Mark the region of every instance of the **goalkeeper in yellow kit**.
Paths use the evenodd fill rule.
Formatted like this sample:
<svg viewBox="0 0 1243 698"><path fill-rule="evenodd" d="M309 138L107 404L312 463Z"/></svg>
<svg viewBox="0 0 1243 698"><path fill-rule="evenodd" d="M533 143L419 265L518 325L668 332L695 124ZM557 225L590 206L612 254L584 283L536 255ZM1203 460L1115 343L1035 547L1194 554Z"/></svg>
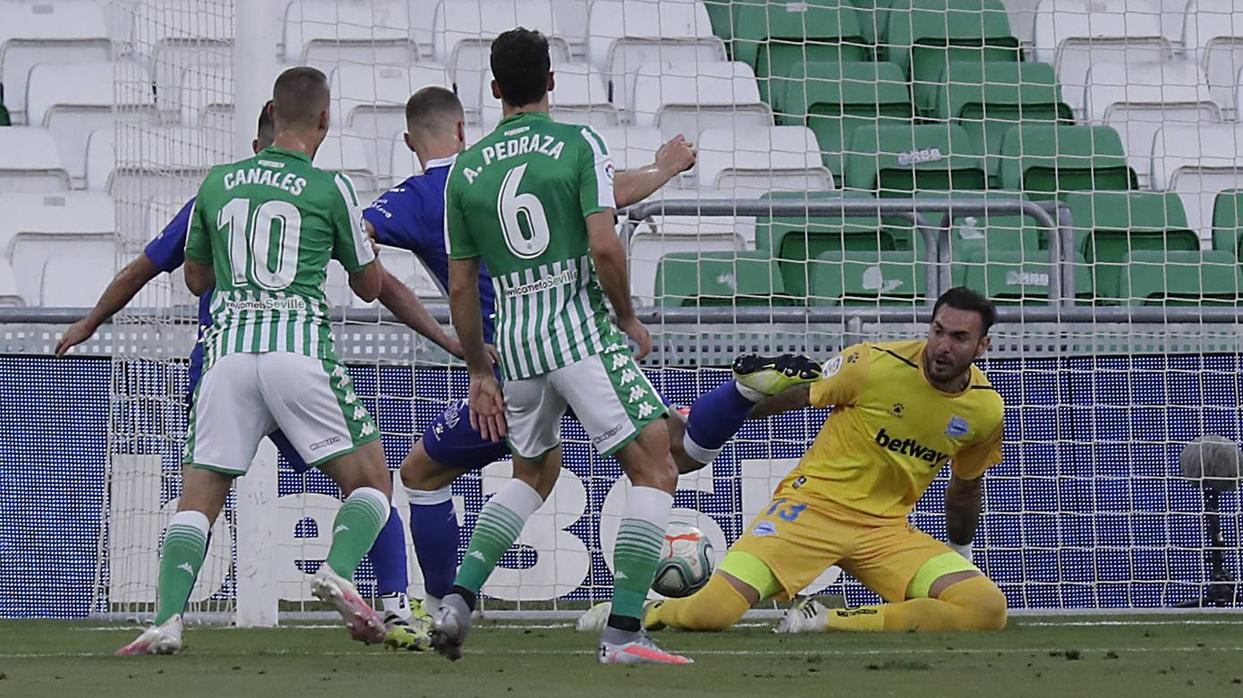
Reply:
<svg viewBox="0 0 1243 698"><path fill-rule="evenodd" d="M967 288L954 288L937 300L927 340L855 344L824 365L819 381L799 384L763 401L749 416L813 406L834 408L798 466L779 484L772 501L744 530L705 587L689 597L648 604L643 619L647 629L724 630L735 624L747 609L764 598L791 599L830 565L838 564L888 603L849 609L829 609L814 600L804 600L788 611L777 632L998 630L1005 626L1007 604L1003 593L970 561L970 547L981 509L981 476L1001 459L1003 402L974 361L987 350L995 309L985 297ZM907 524L908 514L945 464L951 464L952 477L945 495L949 546ZM738 384L761 394L790 385L775 373L772 360L752 360L755 371L748 371L746 359L734 365ZM597 606L579 622L590 626L602 611Z"/></svg>

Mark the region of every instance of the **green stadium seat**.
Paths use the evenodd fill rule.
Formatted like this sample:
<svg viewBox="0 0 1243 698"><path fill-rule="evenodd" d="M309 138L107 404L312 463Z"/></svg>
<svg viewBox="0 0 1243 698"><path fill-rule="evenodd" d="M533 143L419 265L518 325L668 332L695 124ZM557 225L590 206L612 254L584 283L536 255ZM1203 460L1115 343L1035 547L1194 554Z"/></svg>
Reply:
<svg viewBox="0 0 1243 698"><path fill-rule="evenodd" d="M897 63L912 82L912 92L917 109L928 109L935 97L937 83L951 62L980 63L986 61L1020 61L1019 42L1012 34L1006 9L1000 0L899 0L890 6L885 24L886 33L878 40L884 58Z"/></svg>
<svg viewBox="0 0 1243 698"><path fill-rule="evenodd" d="M999 305L1048 303L1050 278L1054 268L1049 261L1048 252L1014 251L980 251L972 252L960 261L956 258L952 268L952 282L955 286L964 285L983 293ZM1092 281L1088 268L1081 255L1075 255L1074 261L1076 297L1089 300L1092 296Z"/></svg>
<svg viewBox="0 0 1243 698"><path fill-rule="evenodd" d="M818 256L812 264L810 305L904 305L921 304L926 301L928 263L913 251L885 251L861 252L829 252Z"/></svg>
<svg viewBox="0 0 1243 698"><path fill-rule="evenodd" d="M728 44L733 39L733 16L734 8L747 0L702 0L708 14L713 34L720 38ZM752 0L760 5L764 0Z"/></svg>
<svg viewBox="0 0 1243 698"><path fill-rule="evenodd" d="M1064 194L1062 199L1070 211L1075 233L1075 252L1082 255L1093 270L1095 287L1100 294L1097 299L1102 302L1126 301L1127 296L1112 295L1120 286L1120 278L1125 272L1128 255L1135 252L1191 252L1200 250L1199 236L1189 226L1181 198L1174 192L1077 192Z"/></svg>
<svg viewBox="0 0 1243 698"><path fill-rule="evenodd" d="M1214 201L1212 220L1212 249L1231 251L1243 261L1243 189L1228 189L1218 193Z"/></svg>
<svg viewBox="0 0 1243 698"><path fill-rule="evenodd" d="M1124 273L1120 274L1117 296L1135 305L1196 306L1237 305L1242 294L1237 256L1230 252L1218 250L1196 251L1161 251L1146 250L1131 252L1125 260Z"/></svg>
<svg viewBox="0 0 1243 698"><path fill-rule="evenodd" d="M803 0L797 3L741 4L736 6L734 16L733 58L750 64L755 70L762 99L772 105L770 83L783 81L780 76L789 75L794 65L803 62L824 62L859 61L872 59L870 46L863 38L853 6L838 0Z"/></svg>
<svg viewBox="0 0 1243 698"><path fill-rule="evenodd" d="M963 259L973 254L989 251L1023 251L1035 259L1047 248L1049 231L1034 218L1023 214L984 213L980 214L955 214L949 225L950 253L952 259ZM918 192L915 197L921 199L940 198L952 196L964 199L983 199L987 201L1019 201L1023 199L1021 193L995 190L975 192ZM932 226L940 226L944 217L940 214L925 214Z"/></svg>
<svg viewBox="0 0 1243 698"><path fill-rule="evenodd" d="M856 126L880 123L910 122L912 111L904 79L896 65L887 63L848 61L839 63L831 62L797 63L773 94L778 124L806 125L815 133L825 166L840 180L845 168L843 150Z"/></svg>
<svg viewBox="0 0 1243 698"><path fill-rule="evenodd" d="M1000 178L1002 188L1022 190L1031 198L1052 199L1065 192L1078 191L1126 191L1137 187L1137 175L1128 165L1119 134L1112 127L1053 124L1020 124L1008 129L1002 139Z"/></svg>
<svg viewBox="0 0 1243 698"><path fill-rule="evenodd" d="M1002 140L1006 131L1021 120L1025 123L1044 122L1073 122L1073 111L1062 99L1053 66L1043 63L1025 63L991 61L982 63L949 63L939 78L932 104L916 108L928 116L953 122L963 126L978 149L986 155L986 168L991 180L998 178Z"/></svg>
<svg viewBox="0 0 1243 698"><path fill-rule="evenodd" d="M882 196L904 196L916 191L983 190L987 184L982 153L975 149L965 130L959 125L878 125L874 127L855 127L848 148L845 183L847 188L877 192Z"/></svg>
<svg viewBox="0 0 1243 698"><path fill-rule="evenodd" d="M912 250L912 241L921 239L913 234L911 225L900 218L882 217L874 213L862 216L818 216L806 215L756 218L756 248L769 253L778 263L786 291L793 296L806 296L809 284L809 261L827 252L864 252ZM779 200L811 201L823 200L876 201L871 195L863 192L774 192L764 197Z"/></svg>
<svg viewBox="0 0 1243 698"><path fill-rule="evenodd" d="M888 8L898 0L848 0L855 9L859 24L866 42L873 44L877 43L877 38L885 35L885 24L888 18Z"/></svg>
<svg viewBox="0 0 1243 698"><path fill-rule="evenodd" d="M680 252L663 255L656 272L655 291L657 304L663 306L756 306L789 305L795 301L785 292L780 271L767 251L721 252Z"/></svg>

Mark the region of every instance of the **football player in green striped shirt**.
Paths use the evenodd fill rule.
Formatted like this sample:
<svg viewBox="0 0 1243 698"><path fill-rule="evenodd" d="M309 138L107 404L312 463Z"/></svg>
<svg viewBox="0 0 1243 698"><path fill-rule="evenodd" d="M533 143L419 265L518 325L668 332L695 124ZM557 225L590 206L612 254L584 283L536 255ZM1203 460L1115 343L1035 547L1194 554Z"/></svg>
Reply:
<svg viewBox="0 0 1243 698"><path fill-rule="evenodd" d="M506 437L513 455L514 477L482 508L453 588L433 618L432 644L449 659L459 659L478 593L500 559L551 491L561 467L560 420L571 406L600 454L616 456L631 482L616 544L614 604L599 645L599 661L608 664L689 664L690 659L661 650L642 631L639 619L653 576L673 501L678 471L670 455L665 406L640 369L625 341L627 335L639 345L640 358L650 350L652 339L632 308L624 251L614 229L614 167L604 142L590 127L554 123L548 115L548 93L553 87L547 40L538 32L520 28L500 34L491 45L492 93L502 100L504 117L495 131L457 157L447 182L445 212L452 317L469 367L471 421L484 437ZM491 274L495 290L495 341L504 382L503 394L484 349L478 283L481 259ZM615 325L604 302L607 296L618 318Z"/></svg>
<svg viewBox="0 0 1243 698"><path fill-rule="evenodd" d="M329 262L335 258L348 270L350 287L364 300L374 300L380 293L384 272L362 227L361 208L347 176L318 170L310 163L329 129L329 89L326 75L312 67L286 69L275 81L272 108L276 134L273 145L244 160L212 169L199 189L186 240L186 283L197 296L215 288L212 304L213 325L204 336L206 370L194 394L184 457L185 468L178 510L167 529L160 564L157 623L117 654L168 654L181 649L180 615L206 553L208 531L222 508L234 477L244 475L262 438L279 427L307 464L320 468L340 486L345 499L334 521L331 549L312 582L313 594L337 609L355 639L373 644L385 640L383 620L360 596L350 580L390 514L391 481L375 424L353 389L348 372L337 360L324 286Z"/></svg>

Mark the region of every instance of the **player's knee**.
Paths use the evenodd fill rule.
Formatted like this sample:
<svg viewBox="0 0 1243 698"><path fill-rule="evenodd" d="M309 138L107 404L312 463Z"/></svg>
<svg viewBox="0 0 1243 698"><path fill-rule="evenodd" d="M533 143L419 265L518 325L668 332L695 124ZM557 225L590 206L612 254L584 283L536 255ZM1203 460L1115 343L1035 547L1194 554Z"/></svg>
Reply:
<svg viewBox="0 0 1243 698"><path fill-rule="evenodd" d="M401 481L406 488L418 490L433 490L438 489L435 475L440 468L427 452L421 441L413 446L410 452L403 461L400 468Z"/></svg>
<svg viewBox="0 0 1243 698"><path fill-rule="evenodd" d="M942 599L962 608L964 615L963 630L1001 630L1006 626L1008 605L1005 595L991 580L984 576L970 578L951 587L942 595Z"/></svg>

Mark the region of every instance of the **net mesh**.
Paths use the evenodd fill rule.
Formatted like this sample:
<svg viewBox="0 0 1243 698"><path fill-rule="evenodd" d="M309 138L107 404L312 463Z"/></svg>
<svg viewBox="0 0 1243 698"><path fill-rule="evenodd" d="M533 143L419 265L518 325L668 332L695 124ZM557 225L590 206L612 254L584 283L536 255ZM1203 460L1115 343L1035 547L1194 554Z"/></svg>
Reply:
<svg viewBox="0 0 1243 698"><path fill-rule="evenodd" d="M1209 323L1207 308L1234 306L1239 296L1235 43L1208 27L1236 10L1194 1L1184 15L1151 3L1009 3L992 0L907 0L897 3L598 0L343 1L295 0L284 7L277 55L282 65L314 64L331 76L333 127L315 165L348 173L366 202L421 168L402 140L408 95L426 85L450 86L464 103L468 144L494 129L502 114L489 86L488 47L493 36L518 24L546 32L557 81L550 105L555 119L591 124L606 142L620 171L652 164L663 142L681 133L696 143L699 161L653 197L701 205L755 198L768 210L712 216L677 206L621 224L636 302L688 320L656 320L659 349L647 364L655 385L682 405L723 381L730 356L743 350L808 352L823 358L851 342L919 336L929 294L965 283L1013 308L984 366L1006 401L1006 461L988 476L976 560L1020 609L1152 608L1198 599L1208 583L1201 492L1177 475L1177 451L1206 431L1240 439L1237 325ZM233 159L233 130L253 128L255 115L234 113L232 22L241 2L112 2L115 57L143 69L116 69L115 164L107 184L116 208L118 265L131 259L192 195L209 166ZM160 533L178 494L192 300L178 276L161 276L118 319L125 339L112 347L108 476L92 612L144 611L153 603ZM611 594L611 549L622 502L617 462L597 456L576 420L564 424L567 467L555 492L485 588L490 605L534 611L573 608ZM461 366L350 293L343 272L335 264L327 289L334 305L349 311L335 329L360 395L377 418L393 468L436 415L467 388ZM815 411L748 424L713 466L681 482L674 517L698 523L722 552L766 501L825 417ZM337 490L318 472L299 476L279 461L278 574L284 612L310 609L307 576L323 558ZM211 558L193 598L195 611L230 611L235 601L232 498L213 534ZM453 485L465 542L479 509L509 474L504 461ZM441 302L440 289L411 253L386 248L383 263L428 302ZM938 479L912 516L916 526L944 535L943 479ZM876 599L848 575L827 574L807 589L840 591L853 603ZM1225 539L1241 540L1238 497L1223 497ZM135 116L126 95L154 88L155 112ZM373 574L364 562L360 586L373 592ZM421 594L421 580L411 554L412 592ZM1240 570L1237 546L1226 556L1229 569Z"/></svg>

